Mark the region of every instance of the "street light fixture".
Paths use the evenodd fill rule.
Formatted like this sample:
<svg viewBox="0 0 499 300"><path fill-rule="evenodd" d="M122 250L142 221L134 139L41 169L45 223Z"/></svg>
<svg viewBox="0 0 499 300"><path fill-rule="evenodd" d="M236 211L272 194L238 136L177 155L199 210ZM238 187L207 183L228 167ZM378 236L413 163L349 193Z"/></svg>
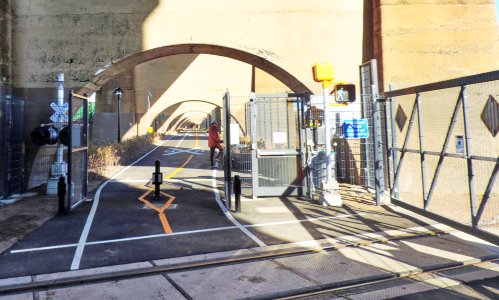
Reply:
<svg viewBox="0 0 499 300"><path fill-rule="evenodd" d="M121 100L121 97L124 92L120 87L118 87L113 90L113 94L117 96L118 110L117 108L118 124L118 138L117 136L118 143L121 143L121 137L120 118L120 114L121 108L120 104Z"/></svg>

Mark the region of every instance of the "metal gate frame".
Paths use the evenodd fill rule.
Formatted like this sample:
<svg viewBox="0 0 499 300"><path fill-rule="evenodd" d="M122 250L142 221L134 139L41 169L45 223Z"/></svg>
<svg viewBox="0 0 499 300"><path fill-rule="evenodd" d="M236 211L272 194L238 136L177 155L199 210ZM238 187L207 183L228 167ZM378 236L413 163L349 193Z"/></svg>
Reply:
<svg viewBox="0 0 499 300"><path fill-rule="evenodd" d="M251 164L251 188L252 198L268 196L299 195L303 195L305 186L305 180L303 172L304 164L304 154L301 148L304 133L301 124L303 111L302 107L305 94L259 94L251 93L249 101L246 105L247 118L246 131L251 140ZM297 122L296 127L297 148L289 149L278 149L270 150L260 149L256 140L257 134L257 119L258 121L257 107L259 100L265 98L275 98L289 102L291 97L293 103L297 103L294 111ZM258 167L262 160L270 160L278 160L279 170L285 169L291 167L289 164L292 160L292 168L296 170L296 178L293 178L292 182L277 186L261 186L259 181L262 179L259 176L262 170ZM230 93L227 91L224 95L224 126L225 155L224 159L225 163L225 191L226 195L232 195L232 179L233 161L231 152L230 137L230 122L231 118L230 109ZM227 197L227 206L230 210L231 204L231 197ZM289 147L290 130L288 127L286 133ZM286 179L279 177L278 171L274 177L282 179L276 180L279 182ZM289 122L289 112L286 112L286 122Z"/></svg>
<svg viewBox="0 0 499 300"><path fill-rule="evenodd" d="M67 178L67 201L68 203L67 210L70 211L87 199L88 187L88 97L76 94L71 91L69 95L68 119L69 137L69 142L67 154L68 167Z"/></svg>
<svg viewBox="0 0 499 300"><path fill-rule="evenodd" d="M380 108L380 104L377 100L378 94L377 61L373 59L359 67L362 112L363 118L368 119L369 129L369 138L365 140L363 147L363 152L366 164L363 168L365 173L365 187L375 189L376 205L381 205L384 194L385 186L384 154L383 145L383 131L381 119L384 117Z"/></svg>
<svg viewBox="0 0 499 300"><path fill-rule="evenodd" d="M0 172L0 198L4 197L7 198L16 192L18 194L24 191L25 146L24 141L24 131L25 129L24 114L25 103L24 99L15 98L11 96L6 96L0 103L1 107L0 112L1 147L0 151L2 158Z"/></svg>
<svg viewBox="0 0 499 300"><path fill-rule="evenodd" d="M273 196L294 195L300 196L304 194L305 184L305 180L303 172L305 159L302 149L303 131L301 122L303 121L303 112L302 108L305 95L301 94L288 93L284 94L258 94L252 93L250 96L249 109L249 120L252 144L251 152L253 175L252 197L255 198L262 196ZM284 149L269 150L259 149L257 138L258 132L257 120L259 119L257 108L259 101L267 103L260 99L276 99L283 99L287 104L292 103L296 104L296 118L297 148L290 148L290 144L289 111L286 111L286 120L288 124L287 133L287 140L288 146ZM260 185L260 176L261 171L260 162L269 161L278 165L277 171L267 174L284 180L283 175L288 172L282 172L281 168L288 169L296 169L296 178L287 178L292 182L287 182L283 185L275 186L264 186ZM263 162L262 165L267 165Z"/></svg>

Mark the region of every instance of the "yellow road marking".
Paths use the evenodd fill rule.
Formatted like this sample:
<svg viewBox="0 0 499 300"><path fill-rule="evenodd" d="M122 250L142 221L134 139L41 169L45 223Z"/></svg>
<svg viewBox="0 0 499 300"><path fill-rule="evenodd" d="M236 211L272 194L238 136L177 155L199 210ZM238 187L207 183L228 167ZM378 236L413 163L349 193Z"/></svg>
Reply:
<svg viewBox="0 0 499 300"><path fill-rule="evenodd" d="M149 207L155 210L158 214L163 227L165 233L173 233L173 232L169 224L165 215L165 211L172 203L175 199L175 197L166 193L160 191L160 194L162 194L168 198L167 202L160 208L156 206L144 198L148 195L155 189L147 185L146 185L150 189L138 198L142 202ZM170 179L179 172L190 162L194 155L190 155L186 161L179 167L166 177L165 179ZM196 133L195 147L199 146L198 145L198 136Z"/></svg>
<svg viewBox="0 0 499 300"><path fill-rule="evenodd" d="M170 179L179 172L186 166L184 165L187 165L193 157L193 155L190 155L188 159L178 168L165 178L166 179Z"/></svg>
<svg viewBox="0 0 499 300"><path fill-rule="evenodd" d="M159 213L159 217L163 226L165 233L172 233L172 230L168 222L164 213L160 214Z"/></svg>

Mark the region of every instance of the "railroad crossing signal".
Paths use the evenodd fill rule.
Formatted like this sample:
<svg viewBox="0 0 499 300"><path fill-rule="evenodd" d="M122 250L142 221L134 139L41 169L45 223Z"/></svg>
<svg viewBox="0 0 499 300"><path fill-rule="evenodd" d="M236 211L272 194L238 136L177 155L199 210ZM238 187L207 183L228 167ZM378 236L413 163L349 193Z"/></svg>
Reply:
<svg viewBox="0 0 499 300"><path fill-rule="evenodd" d="M34 144L40 146L47 145L55 145L58 141L67 147L69 144L69 130L68 126L65 126L59 130L52 125L43 125L35 128L31 133L31 139Z"/></svg>

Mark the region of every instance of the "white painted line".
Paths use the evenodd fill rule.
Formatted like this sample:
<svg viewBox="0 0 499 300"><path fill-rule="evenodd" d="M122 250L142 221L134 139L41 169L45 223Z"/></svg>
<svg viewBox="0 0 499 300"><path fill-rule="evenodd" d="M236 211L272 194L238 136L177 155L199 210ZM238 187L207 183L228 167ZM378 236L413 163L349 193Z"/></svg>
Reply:
<svg viewBox="0 0 499 300"><path fill-rule="evenodd" d="M359 216L368 215L368 213L359 213L357 214L347 214L335 216L322 217L314 218L306 217L306 219L298 220L283 221L277 222L262 223L258 224L247 225L243 226L246 228L259 227L268 226L272 226L288 224L294 224L304 222L311 222L323 220L339 219L344 218L355 216Z"/></svg>
<svg viewBox="0 0 499 300"><path fill-rule="evenodd" d="M75 208L87 200L86 198L84 199L82 199L76 203L71 206L71 209L74 209Z"/></svg>
<svg viewBox="0 0 499 300"><path fill-rule="evenodd" d="M264 242L259 239L249 231L236 220L234 218L226 208L221 201L221 200L217 185L217 179L216 175L217 171L215 168L212 173L212 186L215 196L216 201L219 206L227 218L234 224L250 238L254 241L260 246L267 246Z"/></svg>
<svg viewBox="0 0 499 300"><path fill-rule="evenodd" d="M115 180L110 180L109 184L110 183L146 183L150 181L150 179L113 179Z"/></svg>
<svg viewBox="0 0 499 300"><path fill-rule="evenodd" d="M225 227L220 227L204 229L188 231L178 232L167 234L161 234L142 236L133 237L127 238L106 240L90 242L87 242L86 245L95 245L112 243L139 240L156 238L173 236L191 234L202 233L234 229L238 229L238 226L227 226ZM75 247L79 244L66 244L65 245L61 245L42 247L25 249L13 250L9 253L15 254L16 253L32 252L36 251L51 250L64 248Z"/></svg>
<svg viewBox="0 0 499 300"><path fill-rule="evenodd" d="M176 183L191 182L189 181L196 182L201 182L210 181L213 179L205 178L184 178L182 179L168 179L163 181L163 183L171 182ZM146 183L152 180L148 179L114 179L109 182L110 183Z"/></svg>
<svg viewBox="0 0 499 300"><path fill-rule="evenodd" d="M15 250L10 251L10 253L14 254L18 253L31 252L37 251L52 250L65 248L76 247L79 245L75 243L76 244L69 244L50 246L34 248L23 249Z"/></svg>
<svg viewBox="0 0 499 300"><path fill-rule="evenodd" d="M201 182L210 181L213 179L205 178L184 178L180 179L168 179L163 181L166 182L180 182L178 183L185 182L191 182L189 181L196 182Z"/></svg>
<svg viewBox="0 0 499 300"><path fill-rule="evenodd" d="M166 140L156 147L122 170L114 175L103 183L99 187L95 195L91 210L88 216L83 230L79 240L78 245L73 258L70 270L75 270L79 269L80 264L82 256L84 249L95 214L99 203L100 195L102 190L107 184L109 182L117 177L141 160L147 156L165 143L173 138L173 136ZM185 138L185 134L182 139L179 143Z"/></svg>
<svg viewBox="0 0 499 300"><path fill-rule="evenodd" d="M241 229L240 226L247 228L251 227L272 226L279 225L286 222L279 222L263 223L248 225L218 227L203 229L179 232L168 234L160 234L117 239L88 242L85 245L94 245L110 243L122 242L138 240L183 235L227 230L236 229ZM397 236L393 234L393 230L370 233L361 233L353 235L348 235L318 240L310 240L274 245L272 247L284 245L299 245L303 243L324 242L337 242L346 241L355 242L365 239L366 237L374 239L376 238L383 239L385 235ZM60 245L32 248L13 250L9 252L13 254L18 253L40 251L74 247L75 247L79 244L66 244L64 245ZM400 234L405 233L413 233L424 232L434 228L435 224L428 226L419 226L403 229L405 230L399 232ZM366 212L361 214L343 215L327 217L312 218L308 218L305 220L298 220L288 221L293 223L304 222L311 222L327 218L343 218L349 216L355 216L367 214Z"/></svg>

